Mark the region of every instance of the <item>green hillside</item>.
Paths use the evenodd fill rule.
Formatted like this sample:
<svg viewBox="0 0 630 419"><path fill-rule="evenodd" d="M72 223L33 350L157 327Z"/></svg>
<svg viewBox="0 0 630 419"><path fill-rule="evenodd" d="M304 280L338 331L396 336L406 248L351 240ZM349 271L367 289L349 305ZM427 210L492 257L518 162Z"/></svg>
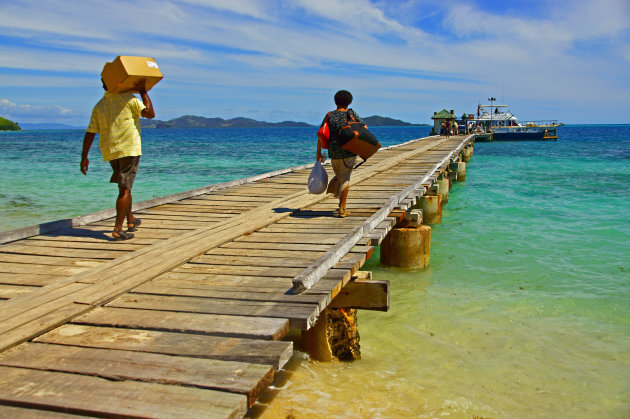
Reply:
<svg viewBox="0 0 630 419"><path fill-rule="evenodd" d="M6 119L2 117L0 117L0 131L5 130L21 130L21 129L18 124Z"/></svg>

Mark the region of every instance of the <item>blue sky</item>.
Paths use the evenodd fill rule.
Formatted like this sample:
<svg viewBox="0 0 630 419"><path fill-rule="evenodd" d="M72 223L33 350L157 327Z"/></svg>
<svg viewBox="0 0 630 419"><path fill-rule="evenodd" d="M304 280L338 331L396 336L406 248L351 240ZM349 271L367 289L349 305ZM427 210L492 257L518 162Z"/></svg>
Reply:
<svg viewBox="0 0 630 419"><path fill-rule="evenodd" d="M351 90L355 98L353 107L361 116L379 115L426 124L435 110L454 109L456 114L473 111L491 95L509 105L521 120L557 119L566 123L630 123L630 0L498 1L411 0L407 1L329 0L155 0L148 1L90 0L0 0L0 115L21 123L54 122L86 126L93 106L103 94L99 77L104 63L122 54L155 57L165 77L150 93L159 119L168 119L186 114L227 118L242 116L273 122L292 120L319 123L325 112L333 107L332 95L339 89Z"/></svg>

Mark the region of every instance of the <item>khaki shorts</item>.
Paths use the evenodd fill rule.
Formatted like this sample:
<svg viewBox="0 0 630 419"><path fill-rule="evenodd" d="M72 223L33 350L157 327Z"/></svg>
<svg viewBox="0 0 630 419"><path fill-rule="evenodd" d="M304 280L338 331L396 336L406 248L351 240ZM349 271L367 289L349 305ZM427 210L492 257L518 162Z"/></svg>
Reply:
<svg viewBox="0 0 630 419"><path fill-rule="evenodd" d="M349 185L350 177L356 160L356 156L352 156L344 159L331 159L331 164L335 175L329 183L327 190L327 193L332 193L335 197L339 198L344 189Z"/></svg>
<svg viewBox="0 0 630 419"><path fill-rule="evenodd" d="M131 190L136 176L140 160L140 156L133 156L129 157L125 157L113 160L109 162L113 170L113 173L110 179L110 183L117 183L121 187Z"/></svg>

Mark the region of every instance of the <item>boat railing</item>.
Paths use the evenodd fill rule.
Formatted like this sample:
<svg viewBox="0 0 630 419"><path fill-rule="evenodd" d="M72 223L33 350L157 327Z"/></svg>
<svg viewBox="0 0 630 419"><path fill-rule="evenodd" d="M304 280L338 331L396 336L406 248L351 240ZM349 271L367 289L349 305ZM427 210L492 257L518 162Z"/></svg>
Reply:
<svg viewBox="0 0 630 419"><path fill-rule="evenodd" d="M561 125L556 121L558 120L541 120L537 121L520 121L521 126L532 127L555 127Z"/></svg>

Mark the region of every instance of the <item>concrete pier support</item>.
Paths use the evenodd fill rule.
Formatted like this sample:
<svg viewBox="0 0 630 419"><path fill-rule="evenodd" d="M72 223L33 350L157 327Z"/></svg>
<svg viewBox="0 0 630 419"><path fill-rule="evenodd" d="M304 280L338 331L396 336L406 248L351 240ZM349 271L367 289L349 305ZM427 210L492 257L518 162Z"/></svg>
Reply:
<svg viewBox="0 0 630 419"><path fill-rule="evenodd" d="M450 188L450 184L449 180L447 176L441 176L434 184L438 186L438 193L442 198L442 204L444 204L448 203L449 192Z"/></svg>
<svg viewBox="0 0 630 419"><path fill-rule="evenodd" d="M429 267L430 257L430 247L431 227L424 225L419 225L415 227L395 227L390 231L381 244L381 264L387 266L408 269L423 269Z"/></svg>
<svg viewBox="0 0 630 419"><path fill-rule="evenodd" d="M466 177L466 163L465 163L461 161L457 162L454 162L449 165L450 169L456 172L456 180L459 181L465 181Z"/></svg>
<svg viewBox="0 0 630 419"><path fill-rule="evenodd" d="M423 223L428 225L432 225L440 223L442 219L442 208L443 198L438 192L430 195L426 194L419 198L417 203L413 208L418 208L422 210Z"/></svg>
<svg viewBox="0 0 630 419"><path fill-rule="evenodd" d="M468 146L464 148L462 152L462 158L463 162L468 162L472 158L473 150L472 146Z"/></svg>
<svg viewBox="0 0 630 419"><path fill-rule="evenodd" d="M361 358L357 317L357 309L340 309L327 308L319 314L320 315L315 325L310 329L306 331L302 331L301 342L302 348L307 351L312 359L320 361L329 362L335 359L346 361L357 360Z"/></svg>

